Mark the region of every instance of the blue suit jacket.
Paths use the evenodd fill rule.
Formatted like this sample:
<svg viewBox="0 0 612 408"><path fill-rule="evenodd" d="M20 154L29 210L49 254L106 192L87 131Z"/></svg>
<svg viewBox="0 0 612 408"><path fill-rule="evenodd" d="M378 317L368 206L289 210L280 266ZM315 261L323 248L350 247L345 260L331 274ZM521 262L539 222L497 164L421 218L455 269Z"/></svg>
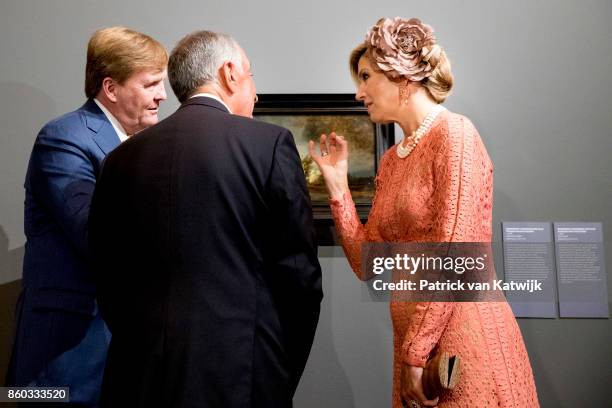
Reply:
<svg viewBox="0 0 612 408"><path fill-rule="evenodd" d="M23 273L23 288L17 306L17 329L7 381L12 386L70 386L71 401L96 406L110 336L98 313L95 298L96 289L88 263L87 237L89 208L97 177L104 157L121 142L109 121L93 100L88 100L83 106L46 124L39 133L31 154L25 184L25 226L26 242Z"/></svg>

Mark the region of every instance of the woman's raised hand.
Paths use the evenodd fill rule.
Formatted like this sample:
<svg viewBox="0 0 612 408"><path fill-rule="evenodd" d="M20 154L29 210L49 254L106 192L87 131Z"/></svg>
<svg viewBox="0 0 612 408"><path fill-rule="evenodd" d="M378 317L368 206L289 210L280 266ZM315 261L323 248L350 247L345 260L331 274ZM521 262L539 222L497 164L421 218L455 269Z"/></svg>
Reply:
<svg viewBox="0 0 612 408"><path fill-rule="evenodd" d="M328 137L326 134L321 135L319 143L320 154L316 154L315 141L309 141L309 151L310 155L319 168L322 174L331 199L341 199L345 192L349 192L348 183L348 144L344 137L331 132Z"/></svg>

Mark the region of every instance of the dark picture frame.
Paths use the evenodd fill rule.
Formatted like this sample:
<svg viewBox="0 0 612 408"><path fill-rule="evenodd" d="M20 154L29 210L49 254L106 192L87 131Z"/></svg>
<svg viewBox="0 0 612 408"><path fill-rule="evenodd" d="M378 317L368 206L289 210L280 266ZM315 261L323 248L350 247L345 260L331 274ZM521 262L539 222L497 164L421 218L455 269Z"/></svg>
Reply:
<svg viewBox="0 0 612 408"><path fill-rule="evenodd" d="M316 164L309 157L307 150L307 142L311 139L318 142L320 134L333 131L344 136L349 143L349 186L355 202L358 215L365 222L370 210L375 189L374 180L381 158L385 151L394 144L394 124L375 124L370 121L367 110L361 101L357 101L354 94L258 94L259 99L254 110L254 118L279 125L291 130L300 154L311 197L315 224L320 245L333 245L337 242L326 191Z"/></svg>

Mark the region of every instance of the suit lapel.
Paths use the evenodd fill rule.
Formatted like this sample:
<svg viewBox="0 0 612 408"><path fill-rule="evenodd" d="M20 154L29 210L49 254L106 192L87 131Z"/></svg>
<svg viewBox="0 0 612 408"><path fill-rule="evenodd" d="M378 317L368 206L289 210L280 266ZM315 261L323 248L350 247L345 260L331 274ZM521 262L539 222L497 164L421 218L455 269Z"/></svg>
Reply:
<svg viewBox="0 0 612 408"><path fill-rule="evenodd" d="M120 140L113 127L102 111L92 99L89 99L81 108L84 112L86 126L92 133L92 137L95 142L106 155L116 148L120 144Z"/></svg>

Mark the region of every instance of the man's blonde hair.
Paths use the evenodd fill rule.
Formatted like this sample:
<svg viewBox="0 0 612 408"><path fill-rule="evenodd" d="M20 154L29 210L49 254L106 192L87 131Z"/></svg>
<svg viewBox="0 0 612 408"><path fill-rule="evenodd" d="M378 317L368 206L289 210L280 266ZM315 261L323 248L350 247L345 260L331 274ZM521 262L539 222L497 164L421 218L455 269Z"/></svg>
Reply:
<svg viewBox="0 0 612 408"><path fill-rule="evenodd" d="M165 46L149 36L127 28L118 26L101 29L94 33L88 43L85 79L85 93L88 98L94 98L101 89L104 78L109 77L121 84L138 70L162 71L167 68L168 56Z"/></svg>

